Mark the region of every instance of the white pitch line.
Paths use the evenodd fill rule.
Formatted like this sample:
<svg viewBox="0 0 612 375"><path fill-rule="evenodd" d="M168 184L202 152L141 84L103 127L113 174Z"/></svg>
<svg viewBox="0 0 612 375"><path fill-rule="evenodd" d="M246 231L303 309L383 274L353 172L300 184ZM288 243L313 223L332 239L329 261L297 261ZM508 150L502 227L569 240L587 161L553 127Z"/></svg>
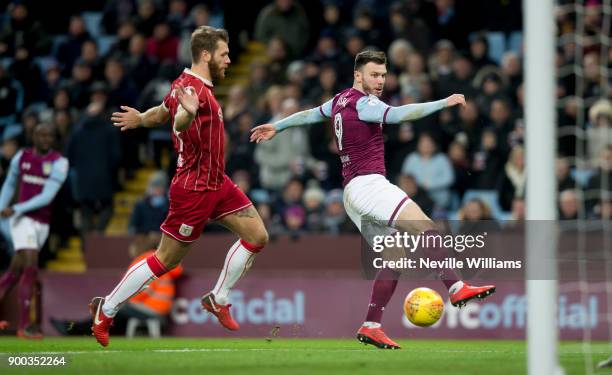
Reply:
<svg viewBox="0 0 612 375"><path fill-rule="evenodd" d="M342 352L381 353L377 350L351 349L322 349L298 348L292 349L284 348L247 348L243 349L229 348L202 348L192 349L186 348L184 349L166 349L136 350L105 350L79 351L56 351L8 353L9 352L0 352L0 356L11 356L19 355L24 356L47 355L70 355L93 354L137 353L178 353L201 352L295 352L299 351L312 352ZM408 347L402 351L414 353L418 352L459 354L463 353L484 354L525 354L525 351L503 350L435 350L412 348ZM586 354L582 351L565 351L561 350L560 355L581 355ZM609 351L602 350L600 351L590 351L591 354L609 354ZM402 352L401 350L396 352Z"/></svg>

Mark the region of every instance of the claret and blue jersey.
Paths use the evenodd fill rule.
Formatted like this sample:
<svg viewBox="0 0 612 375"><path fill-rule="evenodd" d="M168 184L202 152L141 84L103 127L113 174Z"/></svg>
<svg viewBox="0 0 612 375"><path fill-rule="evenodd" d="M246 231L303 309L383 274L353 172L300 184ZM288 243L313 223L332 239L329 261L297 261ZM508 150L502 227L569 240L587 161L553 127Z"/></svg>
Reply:
<svg viewBox="0 0 612 375"><path fill-rule="evenodd" d="M382 134L382 125L387 124L395 124L424 117L446 107L447 103L445 99L432 102L406 105L397 107L389 106L373 95L369 95L354 88L348 88L339 93L332 99L318 107L297 113L275 123L276 131L281 131L287 128L321 122L328 118L333 120L334 132L342 164L343 183L344 187L356 176L372 174L386 175L384 160L384 142Z"/></svg>

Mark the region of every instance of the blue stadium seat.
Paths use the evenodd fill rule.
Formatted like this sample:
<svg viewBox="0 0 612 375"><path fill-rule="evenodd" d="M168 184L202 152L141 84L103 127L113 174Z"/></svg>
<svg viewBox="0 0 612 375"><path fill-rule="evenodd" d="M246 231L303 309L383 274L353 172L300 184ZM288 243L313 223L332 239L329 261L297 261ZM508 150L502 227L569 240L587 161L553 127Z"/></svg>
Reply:
<svg viewBox="0 0 612 375"><path fill-rule="evenodd" d="M489 50L488 57L498 64L500 64L503 56L506 50L506 44L505 37L504 33L500 32L487 32L486 36L488 43Z"/></svg>
<svg viewBox="0 0 612 375"><path fill-rule="evenodd" d="M114 36L100 36L96 38L96 42L99 56L104 56L109 52L111 48L116 42L117 38Z"/></svg>
<svg viewBox="0 0 612 375"><path fill-rule="evenodd" d="M83 12L82 16L86 26L87 31L90 33L93 38L95 38L102 35L101 22L102 16L103 16L101 12Z"/></svg>
<svg viewBox="0 0 612 375"><path fill-rule="evenodd" d="M593 170L584 169L578 170L580 169L573 168L570 173L579 186L580 187L586 187L589 179L594 174Z"/></svg>

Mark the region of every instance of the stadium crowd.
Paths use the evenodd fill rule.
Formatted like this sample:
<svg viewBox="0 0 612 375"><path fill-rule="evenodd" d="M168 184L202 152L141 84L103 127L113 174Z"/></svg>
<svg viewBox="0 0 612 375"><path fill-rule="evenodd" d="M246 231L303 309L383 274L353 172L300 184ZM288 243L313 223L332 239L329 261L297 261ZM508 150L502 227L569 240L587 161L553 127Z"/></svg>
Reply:
<svg viewBox="0 0 612 375"><path fill-rule="evenodd" d="M284 135L258 145L249 142L250 128L323 103L343 88L351 86L354 56L365 47L387 51L388 73L383 100L392 105L431 101L456 93L466 94L466 107L446 110L423 119L384 128L388 178L399 186L434 219L492 220L524 219L525 180L522 22L520 1L402 0L322 0L316 3L320 20L313 21L306 7L312 7L311 1L274 0L259 10L253 29L244 30L250 38L265 44L266 62L252 62L248 85L233 85L223 101L227 149L226 171L256 205L271 234L316 232L339 233L356 231L342 208L341 166L330 124L288 129ZM39 122L53 123L58 130L57 147L70 159L71 175L57 201L51 230L66 236L75 232L75 215L80 231L103 231L112 215L113 195L141 166L153 164L167 171L156 175L142 201L137 204L130 227L133 232L149 231L160 222L167 205L164 190L174 170L174 161L163 163L163 154L172 147L169 128L121 133L110 124L110 113L123 104L142 110L160 103L179 71L190 64L189 40L191 31L199 25L225 26L224 7L220 1L160 0L110 0L97 9L71 15L68 24L43 24L30 13L35 2L12 1L0 17L0 120L2 148L0 171L3 176L18 148L32 144L32 128ZM586 1L583 55L575 53L576 14L569 12L558 12L557 84L559 143L556 171L559 184L559 211L561 219L611 218L612 162L612 111L609 70L612 56L601 56L598 35L604 33L599 0ZM244 44L234 40L230 47L239 53Z"/></svg>

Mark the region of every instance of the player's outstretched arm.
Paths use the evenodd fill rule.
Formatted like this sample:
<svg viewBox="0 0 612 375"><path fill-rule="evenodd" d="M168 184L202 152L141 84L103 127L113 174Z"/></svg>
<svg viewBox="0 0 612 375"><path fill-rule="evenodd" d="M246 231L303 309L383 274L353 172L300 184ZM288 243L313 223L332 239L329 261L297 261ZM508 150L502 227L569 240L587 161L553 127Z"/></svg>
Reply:
<svg viewBox="0 0 612 375"><path fill-rule="evenodd" d="M323 122L326 119L331 117L332 100L329 100L320 106L299 112L278 121L274 123L270 123L257 126L251 130L251 134L250 141L258 143L263 141L272 139L276 134L290 127L303 126L315 123Z"/></svg>
<svg viewBox="0 0 612 375"><path fill-rule="evenodd" d="M134 129L141 127L145 127L149 128L163 125L168 122L170 115L167 109L162 104L151 108L142 113L135 109L127 106L120 106L122 112L114 112L111 117L114 126L119 127L123 131Z"/></svg>
<svg viewBox="0 0 612 375"><path fill-rule="evenodd" d="M69 164L67 159L62 157L54 162L49 177L45 182L43 186L43 190L38 194L30 198L29 200L16 204L11 208L15 213L20 214L38 209L45 206L49 205L53 200L59 191L66 179L68 174Z"/></svg>
<svg viewBox="0 0 612 375"><path fill-rule="evenodd" d="M376 98L372 96L364 97L358 101L357 106L358 113L360 120L368 122L391 124L395 124L407 121L416 120L427 116L442 109L460 104L465 106L465 97L461 94L454 94L445 99L431 102L412 104L395 107L389 106Z"/></svg>
<svg viewBox="0 0 612 375"><path fill-rule="evenodd" d="M19 173L19 163L22 155L22 151L18 151L18 152L11 160L7 176L2 186L0 194L0 217L7 217L12 216L13 212L9 205L13 197L18 183Z"/></svg>

